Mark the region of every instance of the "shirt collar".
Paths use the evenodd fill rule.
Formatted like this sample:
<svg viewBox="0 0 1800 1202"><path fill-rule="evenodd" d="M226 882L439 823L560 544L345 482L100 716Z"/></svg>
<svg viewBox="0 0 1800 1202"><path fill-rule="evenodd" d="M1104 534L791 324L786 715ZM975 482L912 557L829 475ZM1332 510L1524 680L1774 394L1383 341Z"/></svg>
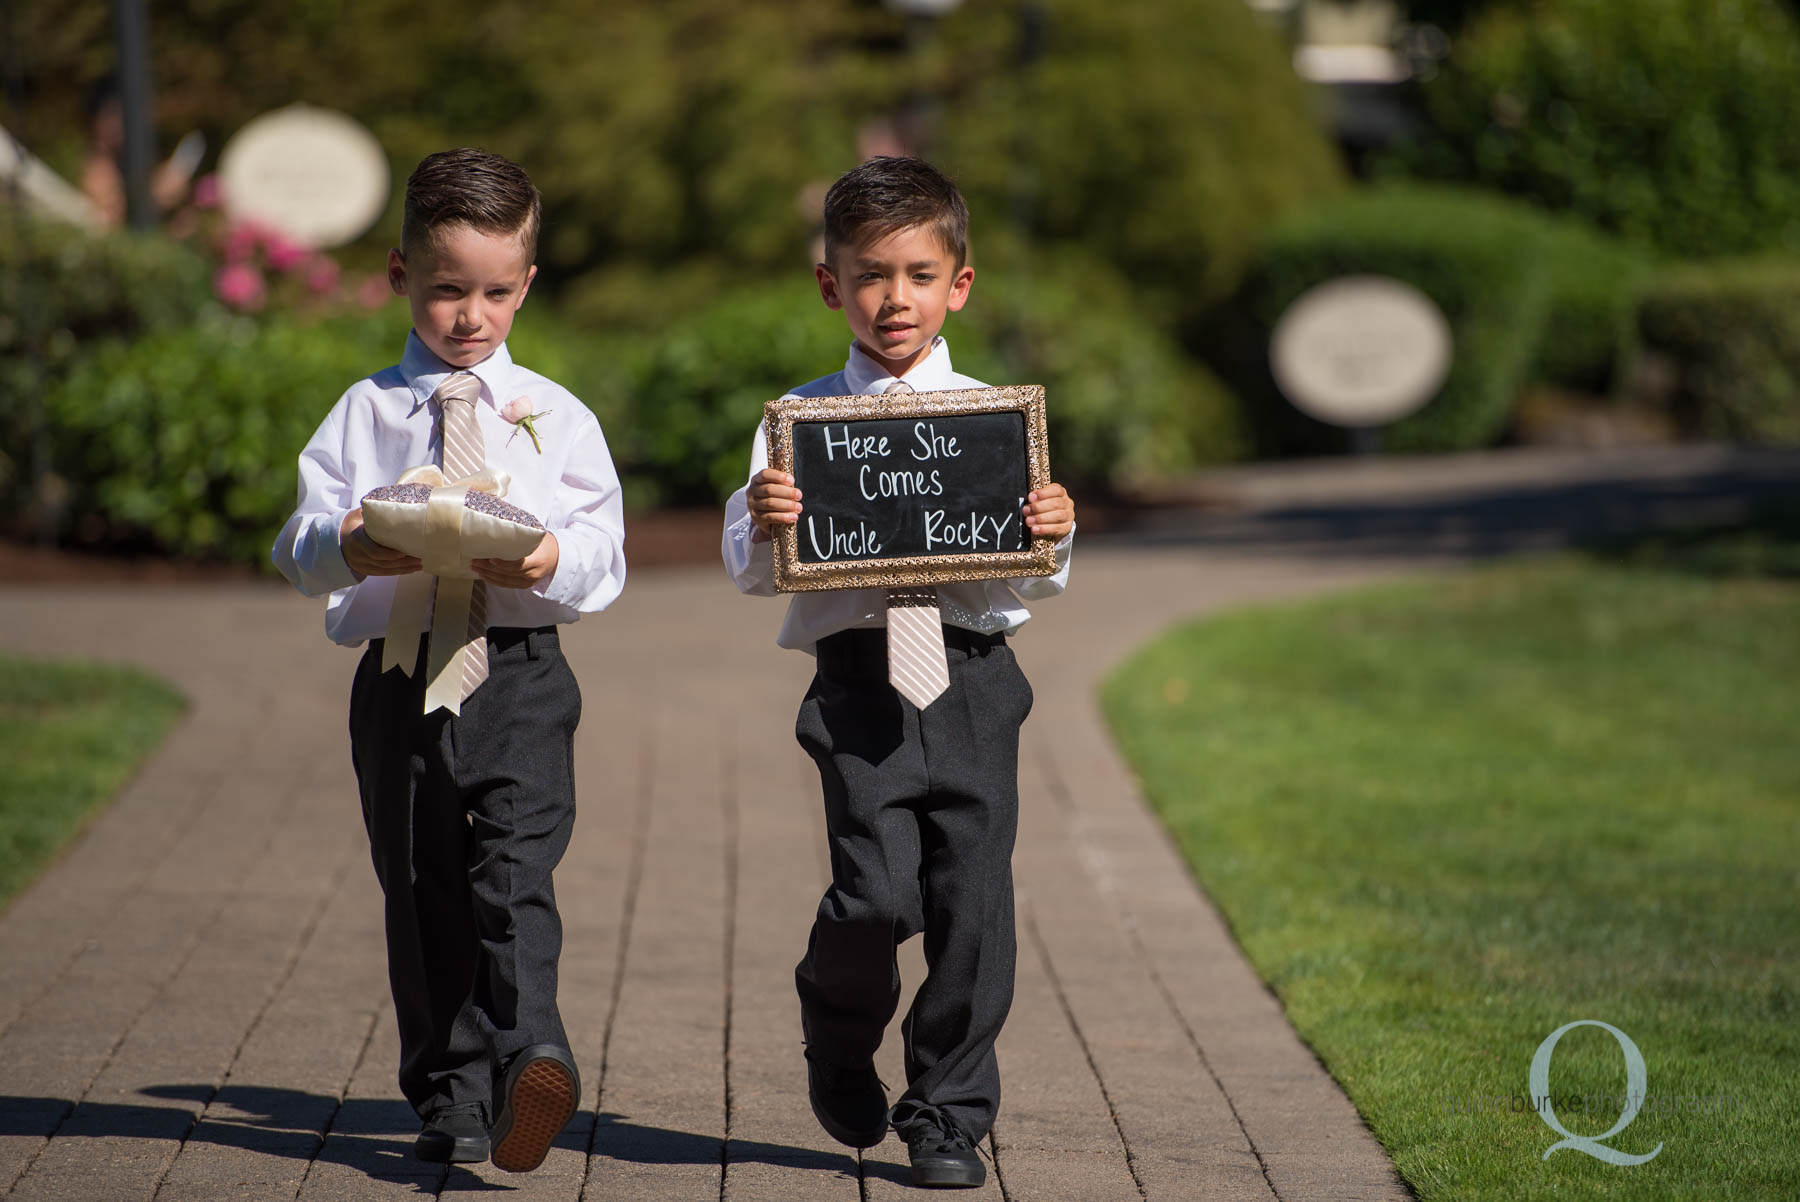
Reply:
<svg viewBox="0 0 1800 1202"><path fill-rule="evenodd" d="M946 340L941 335L934 338L929 352L908 371L904 379L916 392L935 391L951 388L953 372ZM874 359L858 349L853 341L850 348L844 374L846 384L852 394L883 394L896 378Z"/></svg>
<svg viewBox="0 0 1800 1202"><path fill-rule="evenodd" d="M415 397L415 412L426 405L445 380L457 370L468 370L483 384L483 398L492 406L498 408L500 396L514 365L505 342L480 363L466 369L453 368L429 350L415 332L409 332L400 367L403 377Z"/></svg>

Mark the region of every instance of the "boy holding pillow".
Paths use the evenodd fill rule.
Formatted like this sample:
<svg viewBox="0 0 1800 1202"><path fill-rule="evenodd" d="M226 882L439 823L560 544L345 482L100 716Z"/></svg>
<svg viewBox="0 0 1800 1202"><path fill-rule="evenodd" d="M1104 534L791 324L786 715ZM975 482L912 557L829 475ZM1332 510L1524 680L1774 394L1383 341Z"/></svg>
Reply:
<svg viewBox="0 0 1800 1202"><path fill-rule="evenodd" d="M1063 487L1053 484L1031 492L1022 513L1031 535L1056 539L1058 572L1050 577L956 583L925 592L940 614L950 683L934 697L890 683L889 595L878 588L799 593L791 601L778 643L817 656L816 674L798 717L797 736L821 771L832 876L797 973L812 1109L826 1132L851 1147L873 1147L892 1125L908 1145L915 1185L975 1188L986 1179L975 1147L991 1128L1000 1099L994 1044L1012 1002L1015 953L1011 856L1016 829L1018 732L1033 698L1005 638L1029 617L1022 600L1054 596L1067 585L1075 510ZM800 386L789 396L814 397L983 387L953 370L940 327L967 299L974 272L967 264L967 209L953 182L919 159L874 158L839 178L825 197L825 256L814 272L826 307L843 312L854 338L844 370ZM768 468L765 431L758 427L748 481L728 501L721 553L742 592L774 593L771 530L798 521L804 501L791 475ZM928 972L903 1027L907 1089L891 1111L872 1059L899 999L896 945L923 932Z"/></svg>
<svg viewBox="0 0 1800 1202"><path fill-rule="evenodd" d="M384 892L389 971L401 1043L400 1086L423 1122L414 1155L431 1162L492 1161L509 1172L536 1169L577 1107L581 1087L555 1000L562 931L550 878L569 841L574 815L572 754L581 696L559 646L556 627L608 606L625 583L620 485L597 420L571 393L511 360L505 340L531 285L541 210L538 192L522 169L500 156L461 148L430 155L407 183L400 248L388 252L389 284L408 301L413 325L400 362L349 387L301 453L298 505L273 547L275 566L307 596L329 595L325 631L340 645L370 643L356 674L349 707L352 752L375 869ZM376 542L363 525L362 497L418 467L438 468L449 483L506 476L505 500L541 520L545 533L520 559L473 559L461 579L420 577L421 558ZM460 510L441 507L454 540ZM391 630L409 645L384 646Z"/></svg>

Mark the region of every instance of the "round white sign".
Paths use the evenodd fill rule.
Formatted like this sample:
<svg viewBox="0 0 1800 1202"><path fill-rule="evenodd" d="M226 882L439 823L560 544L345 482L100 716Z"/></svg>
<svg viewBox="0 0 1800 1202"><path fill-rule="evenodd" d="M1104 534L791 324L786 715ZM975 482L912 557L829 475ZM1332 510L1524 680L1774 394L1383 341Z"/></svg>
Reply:
<svg viewBox="0 0 1800 1202"><path fill-rule="evenodd" d="M234 135L222 152L218 173L224 201L232 217L270 226L311 247L328 248L348 243L367 231L384 212L390 188L389 164L381 146L366 128L343 114L298 103L255 118Z"/></svg>
<svg viewBox="0 0 1800 1202"><path fill-rule="evenodd" d="M1275 379L1283 394L1300 410L1321 421L1345 427L1371 427L1391 423L1414 412L1436 396L1447 377L1451 363L1452 337L1449 324L1434 303L1414 286L1383 276L1354 276L1326 282L1304 293L1284 312L1271 338L1270 358Z"/></svg>

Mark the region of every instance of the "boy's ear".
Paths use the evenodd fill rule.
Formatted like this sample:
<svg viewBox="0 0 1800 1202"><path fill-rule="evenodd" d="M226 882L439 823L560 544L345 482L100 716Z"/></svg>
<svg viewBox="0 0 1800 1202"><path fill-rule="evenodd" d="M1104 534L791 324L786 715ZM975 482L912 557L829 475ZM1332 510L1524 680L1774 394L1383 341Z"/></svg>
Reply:
<svg viewBox="0 0 1800 1202"><path fill-rule="evenodd" d="M834 276L826 263L820 262L815 265L815 274L823 301L830 310L841 310L844 304Z"/></svg>
<svg viewBox="0 0 1800 1202"><path fill-rule="evenodd" d="M523 286L520 290L514 307L516 312L523 304L538 271L537 265L532 264L528 269Z"/></svg>
<svg viewBox="0 0 1800 1202"><path fill-rule="evenodd" d="M955 274L946 307L949 312L959 311L966 303L974 276L974 269L970 266L964 266Z"/></svg>
<svg viewBox="0 0 1800 1202"><path fill-rule="evenodd" d="M397 248L390 248L387 261L387 276L390 287L396 295L406 296L405 260L402 251Z"/></svg>

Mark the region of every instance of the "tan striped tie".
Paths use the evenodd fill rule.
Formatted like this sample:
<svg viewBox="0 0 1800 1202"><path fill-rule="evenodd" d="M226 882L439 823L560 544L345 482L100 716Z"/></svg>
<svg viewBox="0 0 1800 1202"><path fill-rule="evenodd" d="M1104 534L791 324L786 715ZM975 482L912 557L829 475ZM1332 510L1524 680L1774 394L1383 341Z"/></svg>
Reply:
<svg viewBox="0 0 1800 1202"><path fill-rule="evenodd" d="M887 627L890 682L898 692L922 711L947 689L949 684L948 664L937 591L934 587L890 588L887 593ZM888 395L913 392L912 387L903 381L895 380L884 389Z"/></svg>
<svg viewBox="0 0 1800 1202"><path fill-rule="evenodd" d="M481 471L485 466L485 445L475 413L481 387L479 379L467 371L452 374L434 394L442 412L441 471L453 482ZM439 669L452 667L451 657L460 661L458 701L466 700L489 675L486 642L487 616L487 587L485 581L465 581L440 578L437 586L441 598L447 589L470 588L465 636L460 646L447 639L433 639L431 659L444 659L428 673L428 681L438 679Z"/></svg>

